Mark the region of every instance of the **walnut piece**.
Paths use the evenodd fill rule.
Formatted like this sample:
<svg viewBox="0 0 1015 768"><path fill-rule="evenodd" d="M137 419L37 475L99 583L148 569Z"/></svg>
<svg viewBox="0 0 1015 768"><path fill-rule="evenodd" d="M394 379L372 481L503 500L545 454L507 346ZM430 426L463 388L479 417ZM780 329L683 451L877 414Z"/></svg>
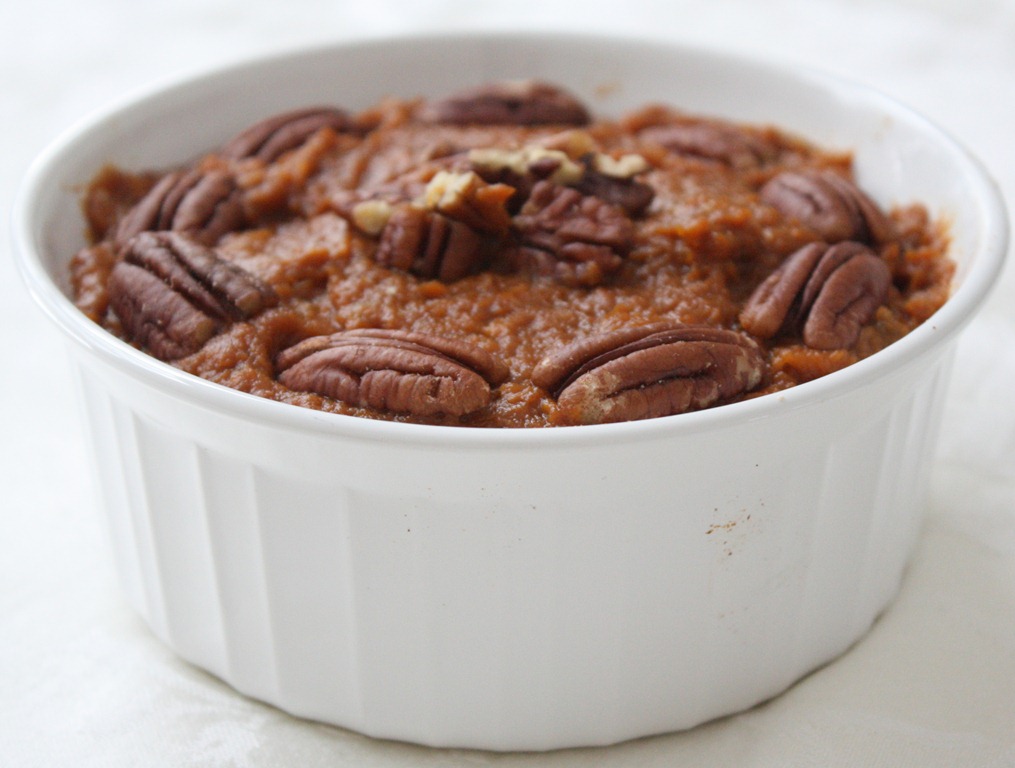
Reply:
<svg viewBox="0 0 1015 768"><path fill-rule="evenodd" d="M572 125L586 125L591 119L584 105L573 96L557 86L533 80L507 80L493 82L456 93L442 99L426 103L417 114L423 121L447 124L528 125L561 124Z"/></svg>
<svg viewBox="0 0 1015 768"><path fill-rule="evenodd" d="M571 285L596 285L620 269L633 241L633 224L624 210L597 197L546 181L540 181L533 188L531 195L513 221L521 240L518 256L523 265L539 273L550 274L563 283Z"/></svg>
<svg viewBox="0 0 1015 768"><path fill-rule="evenodd" d="M248 272L218 256L214 250L183 234L171 232L143 232L126 244L122 259L112 270L108 283L109 303L129 338L162 360L172 360L194 353L229 322L249 318L275 303L278 299L273 290Z"/></svg>
<svg viewBox="0 0 1015 768"><path fill-rule="evenodd" d="M214 244L223 234L243 226L245 219L240 192L232 175L222 170L205 171L196 167L167 174L125 215L118 225L114 240L121 248L134 236L147 231L174 231L183 232L208 245Z"/></svg>
<svg viewBox="0 0 1015 768"><path fill-rule="evenodd" d="M314 392L355 406L390 412L426 416L444 415L462 416L488 405L492 388L506 380L509 372L505 364L485 350L463 341L397 330L356 329L310 338L283 351L276 361L277 379L291 389Z"/></svg>
<svg viewBox="0 0 1015 768"><path fill-rule="evenodd" d="M787 216L797 220L814 231L823 240L830 243L851 240L867 243L887 242L893 235L892 225L886 216L870 198L852 182L830 169L810 169L780 173L765 184L760 193L761 199Z"/></svg>
<svg viewBox="0 0 1015 768"><path fill-rule="evenodd" d="M730 330L698 325L654 324L610 332L580 340L544 358L533 371L532 381L555 395L563 416L572 424L593 424L646 419L697 410L728 402L758 386L763 378L766 366L761 348L747 335Z"/></svg>
<svg viewBox="0 0 1015 768"><path fill-rule="evenodd" d="M740 323L745 330L760 338L770 338L782 333L802 333L804 343L809 347L822 350L847 349L855 344L862 328L886 300L891 282L891 271L885 261L863 244L848 241L829 246L825 243L811 243L795 252L754 291L740 314Z"/></svg>
<svg viewBox="0 0 1015 768"><path fill-rule="evenodd" d="M299 147L320 130L326 127L339 132L350 129L351 122L347 113L339 109L328 107L311 107L275 115L253 124L225 144L219 152L221 156L231 159L257 158L266 163L272 162L288 151Z"/></svg>

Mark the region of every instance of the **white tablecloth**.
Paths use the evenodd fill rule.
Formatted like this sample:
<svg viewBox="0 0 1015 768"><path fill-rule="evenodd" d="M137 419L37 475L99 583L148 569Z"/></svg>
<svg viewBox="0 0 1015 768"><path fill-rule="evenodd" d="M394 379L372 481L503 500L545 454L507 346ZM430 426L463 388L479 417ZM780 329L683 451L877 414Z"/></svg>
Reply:
<svg viewBox="0 0 1015 768"><path fill-rule="evenodd" d="M4 502L0 511L0 766L98 767L141 766L684 766L1015 766L1015 269L1009 269L985 312L970 326L961 343L936 466L926 529L897 602L853 650L766 705L694 730L601 749L518 756L435 750L369 739L340 729L304 722L233 693L228 687L173 657L126 607L117 590L86 470L85 451L60 340L31 302L14 271L7 234L0 240L0 349L2 353L0 455ZM0 208L9 211L14 191L31 158L59 131L87 112L149 82L245 55L311 42L422 29L494 27L612 30L678 39L825 69L889 91L945 127L991 167L1008 199L1015 202L1015 0L633 0L605 5L522 1L432 0L428 2L292 0L282 3L233 0L35 0L5 6L0 24Z"/></svg>

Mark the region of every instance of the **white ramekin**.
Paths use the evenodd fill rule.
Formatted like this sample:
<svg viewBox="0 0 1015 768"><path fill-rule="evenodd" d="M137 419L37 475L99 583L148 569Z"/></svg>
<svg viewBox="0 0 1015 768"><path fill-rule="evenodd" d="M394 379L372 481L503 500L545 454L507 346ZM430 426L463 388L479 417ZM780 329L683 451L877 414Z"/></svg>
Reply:
<svg viewBox="0 0 1015 768"><path fill-rule="evenodd" d="M948 366L957 333L984 300L1006 252L1006 220L996 189L976 162L934 126L880 94L816 74L658 42L555 34L472 34L365 41L263 58L147 91L94 116L56 141L32 167L15 206L14 235L26 284L65 336L80 386L113 553L128 599L169 647L242 691L293 713L380 736L446 746L533 750L607 743L685 727L751 706L778 693L861 638L895 593L919 528ZM925 324L888 349L848 369L780 394L697 413L633 423L547 430L471 430L377 422L316 412L248 396L181 373L114 338L78 313L66 296L67 258L83 243L77 191L107 161L143 169L187 161L262 116L311 102L363 107L387 95L441 94L463 85L504 77L540 77L568 86L604 115L658 100L703 113L778 124L823 144L855 150L858 179L882 204L920 200L950 223L958 271L953 298Z"/></svg>

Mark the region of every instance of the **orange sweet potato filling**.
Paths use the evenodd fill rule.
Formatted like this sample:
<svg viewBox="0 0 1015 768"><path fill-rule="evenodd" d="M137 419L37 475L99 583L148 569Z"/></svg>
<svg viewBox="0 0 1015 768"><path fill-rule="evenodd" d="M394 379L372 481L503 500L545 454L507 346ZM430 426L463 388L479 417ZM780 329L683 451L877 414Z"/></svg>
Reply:
<svg viewBox="0 0 1015 768"><path fill-rule="evenodd" d="M559 424L554 398L528 380L541 356L585 334L666 320L738 329L737 314L752 289L791 252L815 239L814 233L759 201L758 188L780 170L810 166L848 168L849 156L819 149L773 129L743 128L773 147L778 159L745 170L639 143L637 129L660 118L661 108L648 108L617 121L602 121L583 128L606 153L641 153L653 167L640 179L654 188L656 197L647 212L635 220L635 244L618 275L596 287L568 287L550 278L492 268L447 284L378 265L372 257L377 241L352 227L340 202L348 191L423 167L449 147L516 147L546 140L560 129L525 127L459 127L422 124L412 121L413 102L388 101L359 117L375 127L366 137L341 135L327 129L270 165L235 160L230 167L242 185L251 226L221 238L219 252L270 284L281 299L277 306L248 321L234 323L195 354L172 363L181 369L243 391L296 405L365 417L414 420L409 416L377 413L313 394L292 391L277 382L272 362L278 351L304 338L348 328L398 328L465 339L501 356L512 370L509 380L495 389L490 405L466 417L425 421L469 426L536 427ZM923 322L946 300L952 272L946 233L918 204L889 212L899 237L878 247L894 273L890 295L851 350L809 350L796 335L784 335L764 342L769 372L754 396L794 386L843 368L888 346ZM153 184L157 174L106 168L89 184L83 205L94 244L74 256L71 272L78 307L117 334L118 322L106 306L105 283L116 257L106 239L124 213ZM201 163L225 163L211 154Z"/></svg>

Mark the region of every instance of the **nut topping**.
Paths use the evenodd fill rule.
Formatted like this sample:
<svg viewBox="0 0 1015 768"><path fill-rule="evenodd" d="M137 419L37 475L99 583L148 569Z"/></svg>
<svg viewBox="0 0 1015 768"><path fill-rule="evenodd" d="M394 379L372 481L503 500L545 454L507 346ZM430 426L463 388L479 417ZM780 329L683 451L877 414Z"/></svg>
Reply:
<svg viewBox="0 0 1015 768"><path fill-rule="evenodd" d="M137 234L148 231L175 231L184 232L207 245L213 244L224 234L241 226L245 219L239 191L231 174L220 170L205 171L196 168L188 170L173 172L161 179L124 217L118 225L115 240L121 247Z"/></svg>
<svg viewBox="0 0 1015 768"><path fill-rule="evenodd" d="M616 157L602 153L588 153L582 157L587 159L587 166L594 172L613 178L626 180L650 170L651 166L643 156L636 154L626 154Z"/></svg>
<svg viewBox="0 0 1015 768"><path fill-rule="evenodd" d="M484 235L503 237L507 235L512 221L505 205L516 191L505 184L488 184L475 172L455 173L440 170L432 178L416 203L392 202L379 198L360 202L352 207L351 218L356 227L366 234L380 238L374 257L379 264L409 272L426 279L436 278L444 282L452 282L468 275L485 260Z"/></svg>
<svg viewBox="0 0 1015 768"><path fill-rule="evenodd" d="M219 152L223 157L231 159L257 158L266 163L272 162L286 152L300 146L321 129L327 127L337 131L347 130L350 126L349 116L342 110L324 107L314 107L280 114L255 123L226 143Z"/></svg>
<svg viewBox="0 0 1015 768"><path fill-rule="evenodd" d="M640 215L652 201L655 191L649 186L634 179L651 167L641 155L627 154L617 158L602 153L586 152L574 160L562 150L529 145L515 150L488 148L472 150L468 157L472 168L487 181L504 183L516 189L518 194L512 202L519 206L528 198L534 185L542 180L573 187L583 194L596 196L612 204L620 206L632 216Z"/></svg>
<svg viewBox="0 0 1015 768"><path fill-rule="evenodd" d="M444 282L452 282L466 276L482 263L484 257L482 236L467 224L450 218L439 213L409 204L393 205L381 232L374 258L381 265L406 271L427 279L436 278Z"/></svg>
<svg viewBox="0 0 1015 768"><path fill-rule="evenodd" d="M595 285L619 269L632 244L633 234L632 222L623 209L592 195L584 195L574 189L540 180L533 188L531 195L515 219L515 226L521 237L522 247L519 251L520 258L538 272L551 274L563 283L574 285Z"/></svg>
<svg viewBox="0 0 1015 768"><path fill-rule="evenodd" d="M443 99L427 103L420 110L419 117L425 121L445 124L528 125L558 124L585 125L590 119L586 108L574 97L556 86L532 80L498 81L457 93Z"/></svg>
<svg viewBox="0 0 1015 768"><path fill-rule="evenodd" d="M861 166L852 171L847 147L828 149L781 128L691 114L680 104L618 100L614 82L595 83L579 77L572 82L496 82L456 93L436 81L421 95L389 94L346 111L321 104L257 116L173 165L157 165L180 147L172 142L135 169L106 167L82 188L85 246L70 255L69 288L77 308L114 336L193 375L257 396L336 414L417 424L517 429L650 418L775 394L867 359L928 321L948 299L954 270L949 226L917 198L889 203L876 184L869 199L853 185L866 182Z"/></svg>
<svg viewBox="0 0 1015 768"><path fill-rule="evenodd" d="M251 317L278 301L274 291L248 272L221 258L211 249L183 234L170 232L144 232L127 243L122 260L112 270L109 281L109 303L128 336L161 360L173 360L196 352L228 322Z"/></svg>
<svg viewBox="0 0 1015 768"><path fill-rule="evenodd" d="M488 182L506 184L515 190L515 194L508 201L509 212L516 214L529 197L535 184L543 180L562 185L574 185L580 181L585 172L585 167L561 150L529 145L518 149L483 148L470 151L468 157L472 170Z"/></svg>
<svg viewBox="0 0 1015 768"><path fill-rule="evenodd" d="M635 176L648 170L650 166L641 155L628 154L616 159L604 154L590 154L581 159L587 170L579 181L573 186L584 195L592 195L623 209L632 217L638 216L645 211L655 197L655 191L651 186L636 180Z"/></svg>
<svg viewBox="0 0 1015 768"><path fill-rule="evenodd" d="M771 179L760 191L761 199L779 210L785 215L796 219L813 230L826 242L832 243L848 240L870 243L884 242L892 238L892 225L874 202L854 184L834 171L817 169L797 172L784 172Z"/></svg>
<svg viewBox="0 0 1015 768"><path fill-rule="evenodd" d="M566 419L575 424L595 424L651 418L701 409L726 402L757 387L762 379L766 366L760 347L746 335L734 331L706 326L657 324L635 328L627 328L580 340L540 361L532 373L533 382L553 393Z"/></svg>
<svg viewBox="0 0 1015 768"><path fill-rule="evenodd" d="M469 152L468 159L473 169L489 181L504 181L514 187L519 187L519 180L530 177L534 180L547 180L564 185L576 184L585 172L583 166L573 160L562 150L529 145L518 149L484 148L474 149Z"/></svg>
<svg viewBox="0 0 1015 768"><path fill-rule="evenodd" d="M358 329L308 339L283 351L277 359L278 381L292 389L315 392L356 406L420 416L446 415L463 416L489 404L492 386L502 383L510 373L504 363L484 350L462 341L396 330Z"/></svg>
<svg viewBox="0 0 1015 768"><path fill-rule="evenodd" d="M353 205L350 215L351 221L361 232L373 236L380 235L390 218L393 211L392 204L382 199L369 199Z"/></svg>
<svg viewBox="0 0 1015 768"><path fill-rule="evenodd" d="M511 224L511 219L506 207L507 201L516 193L513 188L505 184L488 184L474 172L458 173L439 171L427 186L424 193L424 204L427 208L468 225L478 231L501 236L506 234Z"/></svg>
<svg viewBox="0 0 1015 768"><path fill-rule="evenodd" d="M801 329L805 345L815 349L828 350L850 348L856 343L861 329L886 300L891 282L891 273L887 264L862 243L844 242L832 246L822 243L812 243L796 251L754 291L740 315L740 322L744 329L761 338L770 338L782 333L791 333Z"/></svg>
<svg viewBox="0 0 1015 768"><path fill-rule="evenodd" d="M751 168L760 165L770 152L760 140L734 127L711 123L675 123L647 128L640 133L640 139L656 143L675 153L721 163L737 169Z"/></svg>

